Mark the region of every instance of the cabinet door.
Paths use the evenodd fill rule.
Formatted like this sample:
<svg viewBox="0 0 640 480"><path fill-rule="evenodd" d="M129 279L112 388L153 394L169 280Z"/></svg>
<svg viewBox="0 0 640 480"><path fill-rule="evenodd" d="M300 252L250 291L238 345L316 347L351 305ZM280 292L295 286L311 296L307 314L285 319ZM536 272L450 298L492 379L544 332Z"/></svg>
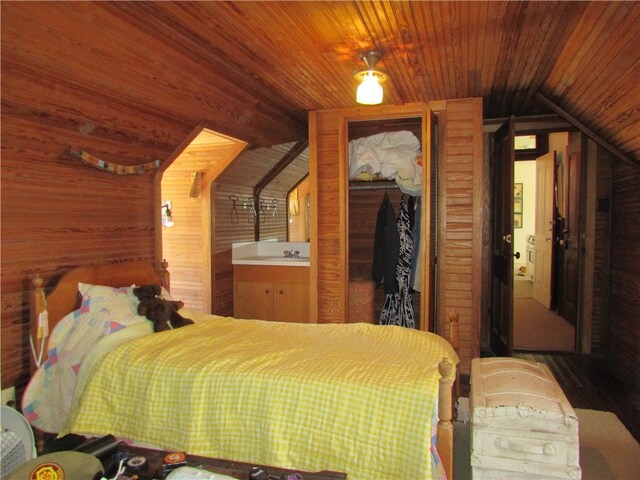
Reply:
<svg viewBox="0 0 640 480"><path fill-rule="evenodd" d="M236 282L234 286L234 317L241 319L254 319L273 320L274 299L273 290L273 284L270 282Z"/></svg>
<svg viewBox="0 0 640 480"><path fill-rule="evenodd" d="M287 284L283 283L274 285L274 320L285 322L307 323L310 321L309 316L309 285L305 284Z"/></svg>

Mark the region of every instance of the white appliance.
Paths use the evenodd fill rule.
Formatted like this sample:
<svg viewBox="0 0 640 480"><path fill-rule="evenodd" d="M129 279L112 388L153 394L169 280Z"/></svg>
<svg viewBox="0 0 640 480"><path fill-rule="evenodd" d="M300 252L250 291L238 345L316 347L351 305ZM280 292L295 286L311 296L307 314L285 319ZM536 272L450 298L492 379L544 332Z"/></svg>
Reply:
<svg viewBox="0 0 640 480"><path fill-rule="evenodd" d="M526 278L531 281L533 281L535 264L535 235L527 235L526 256Z"/></svg>

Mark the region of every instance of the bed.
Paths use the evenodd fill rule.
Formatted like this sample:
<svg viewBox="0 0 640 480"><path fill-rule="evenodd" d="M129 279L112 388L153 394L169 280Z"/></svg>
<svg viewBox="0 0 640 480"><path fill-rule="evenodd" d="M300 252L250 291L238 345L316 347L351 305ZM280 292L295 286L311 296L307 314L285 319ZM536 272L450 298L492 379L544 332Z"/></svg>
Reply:
<svg viewBox="0 0 640 480"><path fill-rule="evenodd" d="M63 276L49 296L45 296L41 279L35 278L31 301L33 356L39 363L23 397L23 412L36 429L61 434L74 433L92 436L112 434L124 440L192 454L310 471L331 470L348 473L348 479L452 478L453 439L451 391L458 357L452 345L438 335L399 327L362 324L293 324L207 315L184 308L179 312L196 323L175 330L153 334L151 323L136 314L137 299L131 295L132 285L160 284L169 289L169 276L166 263L159 274L151 264L135 262L76 268Z"/></svg>

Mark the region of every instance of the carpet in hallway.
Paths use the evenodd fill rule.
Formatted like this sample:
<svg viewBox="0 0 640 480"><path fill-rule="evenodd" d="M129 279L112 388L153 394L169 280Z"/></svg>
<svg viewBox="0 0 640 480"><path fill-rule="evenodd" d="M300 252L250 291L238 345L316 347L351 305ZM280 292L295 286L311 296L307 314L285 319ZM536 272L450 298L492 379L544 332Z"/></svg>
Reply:
<svg viewBox="0 0 640 480"><path fill-rule="evenodd" d="M531 298L533 290L533 284L531 281L518 277L514 279L513 286L513 295L514 299L517 298Z"/></svg>
<svg viewBox="0 0 640 480"><path fill-rule="evenodd" d="M567 352L574 351L575 333L574 327L554 312L547 309L531 298L513 298L514 349Z"/></svg>

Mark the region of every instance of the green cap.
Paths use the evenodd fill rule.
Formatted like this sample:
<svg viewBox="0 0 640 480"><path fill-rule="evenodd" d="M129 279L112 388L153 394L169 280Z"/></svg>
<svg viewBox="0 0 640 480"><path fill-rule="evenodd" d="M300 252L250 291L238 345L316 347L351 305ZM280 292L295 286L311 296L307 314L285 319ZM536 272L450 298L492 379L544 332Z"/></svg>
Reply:
<svg viewBox="0 0 640 480"><path fill-rule="evenodd" d="M103 471L101 462L95 456L85 453L73 451L64 451L47 454L30 460L14 471L7 478L7 480L39 480L43 479L52 480L76 480L81 479L86 480L101 479Z"/></svg>

